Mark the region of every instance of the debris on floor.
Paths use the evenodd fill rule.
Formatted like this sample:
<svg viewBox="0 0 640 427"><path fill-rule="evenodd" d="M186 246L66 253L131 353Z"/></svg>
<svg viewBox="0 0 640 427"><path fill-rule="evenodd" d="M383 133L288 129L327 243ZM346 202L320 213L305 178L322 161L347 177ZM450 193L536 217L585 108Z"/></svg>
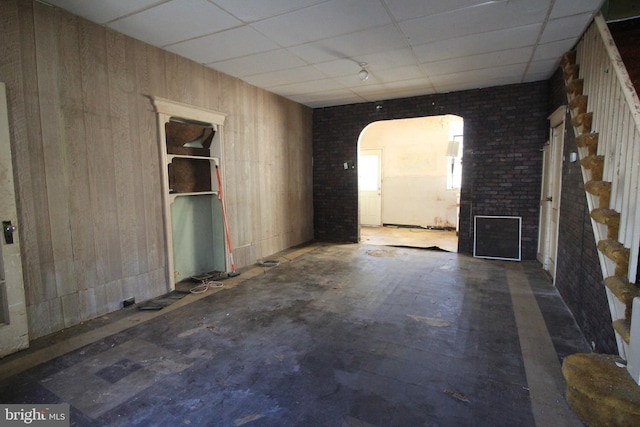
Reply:
<svg viewBox="0 0 640 427"><path fill-rule="evenodd" d="M183 298L190 293L185 291L179 290L175 290L166 294L143 303L138 306L138 310L145 311L149 311L160 310L165 307L166 307Z"/></svg>
<svg viewBox="0 0 640 427"><path fill-rule="evenodd" d="M456 399L457 400L463 402L469 402L469 400L466 395L446 389L445 391L444 389L444 393L449 395Z"/></svg>

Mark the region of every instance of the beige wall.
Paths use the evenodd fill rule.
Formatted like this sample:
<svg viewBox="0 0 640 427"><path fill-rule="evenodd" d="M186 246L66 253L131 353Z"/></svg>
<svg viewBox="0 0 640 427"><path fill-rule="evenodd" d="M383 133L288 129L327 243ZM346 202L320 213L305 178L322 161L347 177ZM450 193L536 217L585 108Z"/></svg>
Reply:
<svg viewBox="0 0 640 427"><path fill-rule="evenodd" d="M374 122L364 129L360 138L360 149L382 148L382 223L389 224L456 227L457 213L456 207L458 190L447 190L447 149L449 138L449 122L463 120L455 115Z"/></svg>
<svg viewBox="0 0 640 427"><path fill-rule="evenodd" d="M30 332L32 337L39 337L120 308L121 301L132 296L139 302L167 292L166 260L160 186L161 170L156 118L149 98L150 94L226 113L224 148L225 199L236 263L240 268L285 248L313 239L311 110L218 72L42 4L25 0L4 0L0 9L0 79L7 87Z"/></svg>

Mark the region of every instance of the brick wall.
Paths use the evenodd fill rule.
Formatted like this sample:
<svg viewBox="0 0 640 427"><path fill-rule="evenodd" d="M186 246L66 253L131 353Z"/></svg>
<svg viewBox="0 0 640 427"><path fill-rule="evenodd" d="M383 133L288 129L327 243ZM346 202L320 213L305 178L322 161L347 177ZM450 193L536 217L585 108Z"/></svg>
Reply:
<svg viewBox="0 0 640 427"><path fill-rule="evenodd" d="M556 287L575 318L586 339L595 345L596 352L617 354L617 347L601 272L596 245L586 199L580 163L565 161L563 165L562 187L556 272ZM567 103L566 95L561 75L558 70L550 81L550 112ZM568 115L566 119L567 126L564 149L565 159L572 152L577 152L575 137Z"/></svg>
<svg viewBox="0 0 640 427"><path fill-rule="evenodd" d="M548 82L530 83L385 101L315 109L313 121L314 169L314 216L315 238L322 241L345 242L358 242L357 142L360 133L367 124L382 120L454 114L464 118L464 145L459 234L459 253L473 253L472 217L476 215L494 215L523 216L522 243L522 259L536 259L542 156L540 148L547 139L548 127ZM348 162L348 169L344 169L344 162Z"/></svg>

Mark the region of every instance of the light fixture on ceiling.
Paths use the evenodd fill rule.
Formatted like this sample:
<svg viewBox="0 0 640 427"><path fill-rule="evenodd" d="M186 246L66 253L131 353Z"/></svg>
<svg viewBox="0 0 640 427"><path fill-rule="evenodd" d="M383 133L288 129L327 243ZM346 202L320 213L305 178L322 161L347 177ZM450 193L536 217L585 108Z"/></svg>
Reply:
<svg viewBox="0 0 640 427"><path fill-rule="evenodd" d="M368 79L369 77L369 73L366 68L368 65L368 64L364 62L359 64L361 68L361 69L358 74L358 78L362 81L364 81Z"/></svg>

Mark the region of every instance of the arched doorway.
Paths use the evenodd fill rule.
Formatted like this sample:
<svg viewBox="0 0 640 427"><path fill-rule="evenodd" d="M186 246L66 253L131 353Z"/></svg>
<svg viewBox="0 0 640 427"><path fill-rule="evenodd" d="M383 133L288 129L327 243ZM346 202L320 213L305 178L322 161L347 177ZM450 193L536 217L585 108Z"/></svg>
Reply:
<svg viewBox="0 0 640 427"><path fill-rule="evenodd" d="M453 252L457 251L457 232L462 162L463 118L453 115L438 116L373 122L363 129L358 140L358 182L360 241L364 243L425 247L436 246Z"/></svg>

